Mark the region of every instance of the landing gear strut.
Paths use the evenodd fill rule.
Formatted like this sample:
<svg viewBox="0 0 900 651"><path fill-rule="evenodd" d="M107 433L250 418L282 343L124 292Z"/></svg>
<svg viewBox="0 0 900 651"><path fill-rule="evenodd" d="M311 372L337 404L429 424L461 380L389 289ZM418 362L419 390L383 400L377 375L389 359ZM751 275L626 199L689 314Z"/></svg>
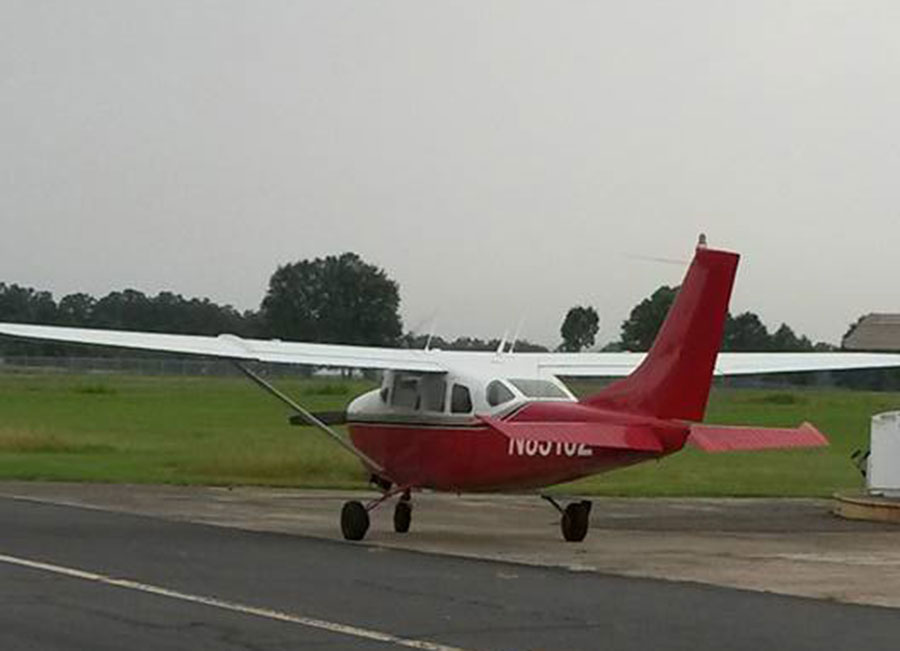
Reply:
<svg viewBox="0 0 900 651"><path fill-rule="evenodd" d="M370 523L369 513L391 497L400 494L400 498L395 507L393 520L394 524L394 530L399 533L405 533L409 531L412 515L412 509L410 489L408 486L400 486L389 490L385 490L382 496L364 505L358 501L348 501L343 506L341 514L341 530L345 540L358 541L364 538L368 530Z"/></svg>
<svg viewBox="0 0 900 651"><path fill-rule="evenodd" d="M561 515L561 529L564 539L568 542L580 542L584 540L589 530L589 518L592 505L592 501L586 500L569 503L564 509L559 505L553 497L544 495L543 498L554 506Z"/></svg>

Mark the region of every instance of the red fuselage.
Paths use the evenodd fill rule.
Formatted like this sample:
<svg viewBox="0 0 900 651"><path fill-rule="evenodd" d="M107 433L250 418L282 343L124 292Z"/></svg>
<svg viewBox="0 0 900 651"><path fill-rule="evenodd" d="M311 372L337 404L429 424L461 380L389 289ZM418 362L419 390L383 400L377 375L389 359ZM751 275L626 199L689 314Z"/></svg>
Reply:
<svg viewBox="0 0 900 651"><path fill-rule="evenodd" d="M445 373L403 371L385 378L381 391L361 396L348 407L348 422L354 446L382 469L384 478L405 487L428 487L447 491L516 489L540 487L661 457L681 449L691 432L690 423L703 420L738 261L738 254L707 249L702 239L684 280L650 350L635 371L578 401L537 365L526 370L524 356L519 367L503 366L500 355L474 369L446 367Z"/></svg>
<svg viewBox="0 0 900 651"><path fill-rule="evenodd" d="M684 424L607 411L574 402L545 402L528 403L502 419L506 423L539 423L542 428L552 429L554 424L589 424L599 432L605 427L627 427L631 432L654 437L660 444L660 451L639 451L631 449L616 449L562 441L513 440L487 423L476 418L465 424L450 424L433 419L404 422L353 420L348 423L353 445L383 467L385 476L397 484L455 492L527 489L551 485L661 457L682 449L690 429Z"/></svg>

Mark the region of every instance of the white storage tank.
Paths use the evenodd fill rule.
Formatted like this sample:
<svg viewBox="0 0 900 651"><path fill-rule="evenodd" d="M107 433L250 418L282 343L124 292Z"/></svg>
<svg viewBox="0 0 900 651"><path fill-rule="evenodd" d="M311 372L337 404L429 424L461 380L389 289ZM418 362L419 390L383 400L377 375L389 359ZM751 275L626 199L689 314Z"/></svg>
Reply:
<svg viewBox="0 0 900 651"><path fill-rule="evenodd" d="M868 458L867 479L869 494L891 497L900 497L900 411L881 413L872 417L871 426L870 453Z"/></svg>

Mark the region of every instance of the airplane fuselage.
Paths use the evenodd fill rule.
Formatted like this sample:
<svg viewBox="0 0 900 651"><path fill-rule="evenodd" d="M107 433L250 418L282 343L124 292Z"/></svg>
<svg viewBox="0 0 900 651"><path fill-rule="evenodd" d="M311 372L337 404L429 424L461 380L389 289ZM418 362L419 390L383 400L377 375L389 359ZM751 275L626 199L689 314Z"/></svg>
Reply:
<svg viewBox="0 0 900 651"><path fill-rule="evenodd" d="M380 389L362 395L348 406L348 429L354 446L383 467L385 478L397 484L451 491L482 491L538 488L664 456L682 448L689 431L684 425L600 410L582 405L556 378L509 378L448 373L444 375L387 373ZM491 423L529 425L551 432L576 423L589 423L595 428L636 428L652 432L660 441L660 450L613 449L570 440L531 440L509 437Z"/></svg>

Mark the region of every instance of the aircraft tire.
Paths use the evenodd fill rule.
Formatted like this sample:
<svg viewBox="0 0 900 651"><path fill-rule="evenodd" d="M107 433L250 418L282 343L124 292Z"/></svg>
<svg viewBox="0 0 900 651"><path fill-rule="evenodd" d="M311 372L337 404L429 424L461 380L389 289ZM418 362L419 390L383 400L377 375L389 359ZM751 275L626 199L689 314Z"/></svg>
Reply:
<svg viewBox="0 0 900 651"><path fill-rule="evenodd" d="M393 520L395 533L407 533L410 529L412 514L412 506L407 500L402 500L397 502L395 507Z"/></svg>
<svg viewBox="0 0 900 651"><path fill-rule="evenodd" d="M574 502L567 505L563 513L561 521L561 527L564 539L568 542L579 542L583 541L587 534L589 527L589 517L592 504L588 501Z"/></svg>
<svg viewBox="0 0 900 651"><path fill-rule="evenodd" d="M358 501L348 501L343 506L341 514L341 528L343 536L346 540L357 541L362 540L365 536L370 524L368 513L363 505Z"/></svg>

